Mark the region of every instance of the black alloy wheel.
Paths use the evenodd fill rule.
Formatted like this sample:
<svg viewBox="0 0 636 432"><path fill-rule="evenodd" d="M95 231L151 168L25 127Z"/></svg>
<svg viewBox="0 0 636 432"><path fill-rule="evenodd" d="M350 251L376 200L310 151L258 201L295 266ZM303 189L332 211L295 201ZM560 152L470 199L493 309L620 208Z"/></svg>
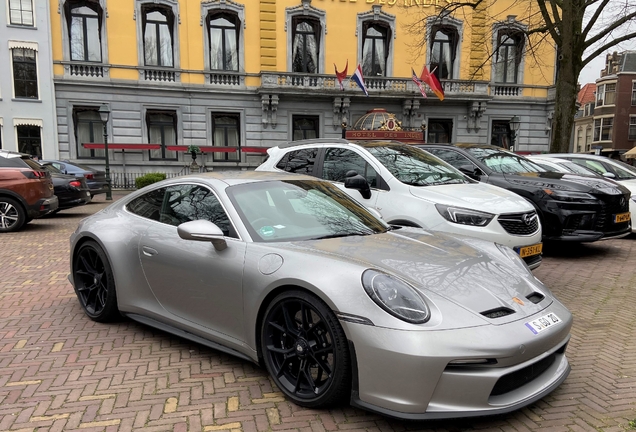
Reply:
<svg viewBox="0 0 636 432"><path fill-rule="evenodd" d="M94 321L103 322L111 321L119 317L118 313L114 279L110 264L102 248L96 243L90 240L82 245L74 256L73 274L75 292L85 313Z"/></svg>
<svg viewBox="0 0 636 432"><path fill-rule="evenodd" d="M20 204L14 199L6 197L0 197L0 232L13 232L19 230L26 222L26 213Z"/></svg>
<svg viewBox="0 0 636 432"><path fill-rule="evenodd" d="M349 396L351 383L351 366L346 337L336 317L326 304L313 295L300 291L288 291L276 297L268 307L263 320L261 335L261 350L266 367L280 389L298 405L309 407L323 407L339 402Z"/></svg>

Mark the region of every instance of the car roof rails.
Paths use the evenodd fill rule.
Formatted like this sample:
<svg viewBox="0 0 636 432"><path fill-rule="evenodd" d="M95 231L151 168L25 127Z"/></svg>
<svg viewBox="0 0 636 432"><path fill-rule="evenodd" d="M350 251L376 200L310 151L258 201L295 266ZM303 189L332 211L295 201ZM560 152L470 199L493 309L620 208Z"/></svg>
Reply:
<svg viewBox="0 0 636 432"><path fill-rule="evenodd" d="M350 144L350 141L340 138L319 138L315 139L311 139L292 141L282 144L277 147L281 148L287 148L304 145L311 144Z"/></svg>

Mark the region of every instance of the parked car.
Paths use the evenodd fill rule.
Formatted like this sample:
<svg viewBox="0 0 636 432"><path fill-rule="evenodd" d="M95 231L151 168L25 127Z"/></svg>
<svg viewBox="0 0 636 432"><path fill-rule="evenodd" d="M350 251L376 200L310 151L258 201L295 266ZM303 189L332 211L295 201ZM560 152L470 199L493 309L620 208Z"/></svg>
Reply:
<svg viewBox="0 0 636 432"><path fill-rule="evenodd" d="M636 214L636 168L619 160L612 159L602 156L575 153L571 154L558 154L546 154L545 157L550 159L555 158L564 159L590 170L602 176L616 181L630 190L632 194L630 201L630 210L631 214ZM636 226L632 225L632 232L636 232Z"/></svg>
<svg viewBox="0 0 636 432"><path fill-rule="evenodd" d="M378 211L386 222L391 224L424 228L472 236L500 243L514 248L533 269L541 263L541 226L533 206L517 195L497 187L475 182L439 159L412 146L394 142L366 142L354 143L340 139L319 139L293 142L268 149L269 159L255 170L302 173L329 180L363 205Z"/></svg>
<svg viewBox="0 0 636 432"><path fill-rule="evenodd" d="M0 232L11 232L19 230L27 223L33 219L41 217L58 208L58 199L54 194L50 174L44 170L28 155L4 150L0 150Z"/></svg>
<svg viewBox="0 0 636 432"><path fill-rule="evenodd" d="M573 316L529 270L513 249L484 240L405 227L390 227L330 183L308 176L237 171L192 175L153 184L122 198L102 211L82 220L70 240L71 280L82 308L90 318L101 323L121 315L253 362L263 363L282 392L294 403L308 407L320 407L348 401L359 407L400 418L418 419L497 414L515 410L547 395L563 382L571 369L565 354Z"/></svg>
<svg viewBox="0 0 636 432"><path fill-rule="evenodd" d="M565 159L546 157L543 155L527 155L526 157L548 171L552 171L566 173L570 173L596 177L603 177L603 176L581 165Z"/></svg>
<svg viewBox="0 0 636 432"><path fill-rule="evenodd" d="M56 160L42 160L41 163L45 165L49 164L53 166L63 173L77 176L80 175L84 176L90 191L91 198L97 194L106 193L108 189L108 183L106 180L105 172L85 165L72 162L66 160L62 161Z"/></svg>
<svg viewBox="0 0 636 432"><path fill-rule="evenodd" d="M41 165L47 171L50 173L54 188L54 194L58 197L59 205L57 211L78 206L88 204L91 200L90 190L87 185L86 180L82 175L76 176L64 174L51 164Z"/></svg>
<svg viewBox="0 0 636 432"><path fill-rule="evenodd" d="M426 150L446 161L473 178L505 188L522 196L535 206L543 228L544 239L549 240L588 242L628 235L631 231L631 218L629 210L630 193L628 189L621 185L609 180L574 174L547 171L539 165L524 157L495 146L475 144L459 144L455 145L422 145Z"/></svg>

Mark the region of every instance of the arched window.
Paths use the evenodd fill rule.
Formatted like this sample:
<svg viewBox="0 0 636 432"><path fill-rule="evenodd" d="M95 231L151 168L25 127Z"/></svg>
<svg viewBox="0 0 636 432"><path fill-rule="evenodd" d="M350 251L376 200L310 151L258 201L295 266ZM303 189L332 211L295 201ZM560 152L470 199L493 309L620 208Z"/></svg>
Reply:
<svg viewBox="0 0 636 432"><path fill-rule="evenodd" d="M239 33L240 21L237 14L212 11L208 15L207 23L209 43L210 70L239 71Z"/></svg>
<svg viewBox="0 0 636 432"><path fill-rule="evenodd" d="M431 72L439 79L453 79L456 65L457 46L459 39L459 35L457 29L451 26L435 25L432 29L430 36L430 57L429 67Z"/></svg>
<svg viewBox="0 0 636 432"><path fill-rule="evenodd" d="M387 62L389 51L389 46L391 38L391 30L386 26L379 22L365 21L363 25L362 65L363 74L366 76L387 76Z"/></svg>
<svg viewBox="0 0 636 432"><path fill-rule="evenodd" d="M102 62L102 40L101 36L102 32L103 10L98 2L89 0L77 1L69 1L64 4L70 45L70 60L75 61L98 62Z"/></svg>
<svg viewBox="0 0 636 432"><path fill-rule="evenodd" d="M147 66L153 66L174 67L174 14L170 8L149 4L142 6L142 21L144 52L144 64Z"/></svg>
<svg viewBox="0 0 636 432"><path fill-rule="evenodd" d="M321 29L320 22L315 19L302 16L296 16L292 18L292 72L318 73L320 38Z"/></svg>
<svg viewBox="0 0 636 432"><path fill-rule="evenodd" d="M522 33L517 31L503 30L499 30L497 38L497 48L495 54L494 74L495 82L500 83L518 83L520 65L523 51L524 37Z"/></svg>

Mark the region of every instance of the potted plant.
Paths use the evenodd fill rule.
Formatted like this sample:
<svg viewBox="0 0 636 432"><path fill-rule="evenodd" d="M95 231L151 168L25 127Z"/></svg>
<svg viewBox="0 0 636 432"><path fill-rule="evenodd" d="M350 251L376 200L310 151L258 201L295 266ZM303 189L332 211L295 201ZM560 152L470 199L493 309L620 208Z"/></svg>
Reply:
<svg viewBox="0 0 636 432"><path fill-rule="evenodd" d="M197 154L201 153L201 150L199 146L194 145L190 145L189 147L188 145L187 152L191 153L192 161L190 168L191 172L198 172L199 170L199 166L196 162Z"/></svg>

